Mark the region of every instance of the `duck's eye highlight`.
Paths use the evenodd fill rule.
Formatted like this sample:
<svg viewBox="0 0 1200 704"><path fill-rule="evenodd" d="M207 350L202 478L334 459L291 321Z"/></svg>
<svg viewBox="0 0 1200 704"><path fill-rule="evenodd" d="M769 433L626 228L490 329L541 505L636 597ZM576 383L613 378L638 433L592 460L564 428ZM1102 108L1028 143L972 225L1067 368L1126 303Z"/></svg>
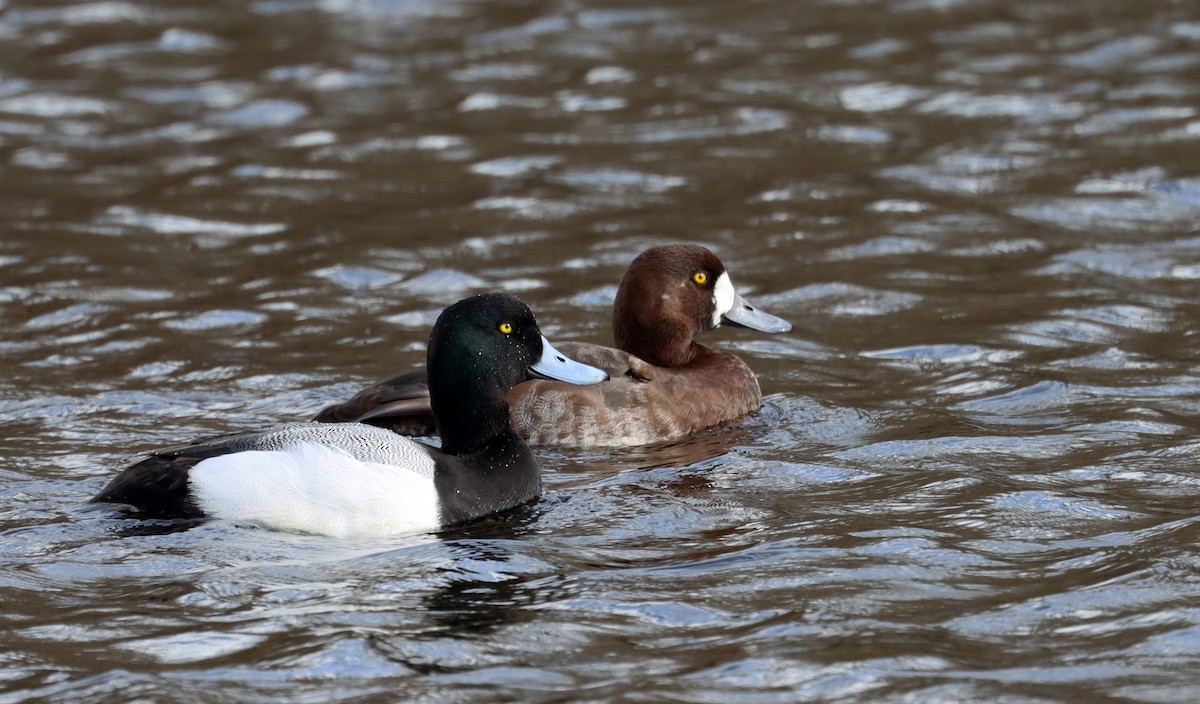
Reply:
<svg viewBox="0 0 1200 704"><path fill-rule="evenodd" d="M512 333L513 327L509 322L503 322L498 325L497 329L502 333L507 335Z"/></svg>
<svg viewBox="0 0 1200 704"><path fill-rule="evenodd" d="M708 279L708 275L703 271L694 273L692 278L695 283L702 285L706 283Z"/></svg>

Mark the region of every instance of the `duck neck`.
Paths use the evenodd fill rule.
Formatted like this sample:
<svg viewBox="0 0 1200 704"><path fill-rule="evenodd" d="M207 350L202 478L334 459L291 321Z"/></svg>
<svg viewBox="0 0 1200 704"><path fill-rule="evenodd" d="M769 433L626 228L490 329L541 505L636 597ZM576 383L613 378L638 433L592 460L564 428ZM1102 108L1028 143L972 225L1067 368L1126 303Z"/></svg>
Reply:
<svg viewBox="0 0 1200 704"><path fill-rule="evenodd" d="M438 433L441 439L443 451L456 455L467 454L478 450L496 437L511 431L508 403L504 392L493 385L470 380L470 373L450 376L431 374L429 378L431 405Z"/></svg>
<svg viewBox="0 0 1200 704"><path fill-rule="evenodd" d="M698 345L688 339L671 339L664 342L657 340L653 337L639 339L637 335L624 338L615 335L617 347L655 366L672 368L684 366L694 361L698 354Z"/></svg>
<svg viewBox="0 0 1200 704"><path fill-rule="evenodd" d="M614 342L619 349L630 353L653 365L663 367L679 367L691 363L701 352L701 346L693 342L693 333L689 326L680 325L676 316L665 314L657 306L641 307L627 307L625 298L619 295L613 311L613 328Z"/></svg>

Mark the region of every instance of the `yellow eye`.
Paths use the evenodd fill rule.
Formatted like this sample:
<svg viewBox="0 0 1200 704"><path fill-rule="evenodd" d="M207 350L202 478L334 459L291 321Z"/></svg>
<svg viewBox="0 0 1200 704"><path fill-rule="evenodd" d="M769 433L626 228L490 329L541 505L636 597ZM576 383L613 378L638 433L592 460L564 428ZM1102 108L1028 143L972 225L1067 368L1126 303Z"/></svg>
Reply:
<svg viewBox="0 0 1200 704"><path fill-rule="evenodd" d="M702 285L706 283L708 278L707 274L701 271L694 274L692 278L695 283Z"/></svg>
<svg viewBox="0 0 1200 704"><path fill-rule="evenodd" d="M507 335L513 332L513 326L507 322L503 322L499 324L497 329L502 333Z"/></svg>

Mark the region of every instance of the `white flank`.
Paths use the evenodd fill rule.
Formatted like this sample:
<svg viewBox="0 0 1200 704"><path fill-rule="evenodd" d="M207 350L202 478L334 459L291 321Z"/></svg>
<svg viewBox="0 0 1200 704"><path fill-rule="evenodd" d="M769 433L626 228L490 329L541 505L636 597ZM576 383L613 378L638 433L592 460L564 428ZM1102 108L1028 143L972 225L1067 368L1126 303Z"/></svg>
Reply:
<svg viewBox="0 0 1200 704"><path fill-rule="evenodd" d="M203 460L189 472L189 485L200 509L214 518L255 523L270 528L343 537L381 536L433 530L440 526L440 508L433 478L433 459L423 452L412 453L411 468L361 461L339 449L313 442L303 442L282 450L236 452Z"/></svg>
<svg viewBox="0 0 1200 704"><path fill-rule="evenodd" d="M714 309L712 323L714 327L719 327L721 322L721 317L732 309L736 298L735 290L727 272L723 272L719 277L714 286L713 294L714 302Z"/></svg>

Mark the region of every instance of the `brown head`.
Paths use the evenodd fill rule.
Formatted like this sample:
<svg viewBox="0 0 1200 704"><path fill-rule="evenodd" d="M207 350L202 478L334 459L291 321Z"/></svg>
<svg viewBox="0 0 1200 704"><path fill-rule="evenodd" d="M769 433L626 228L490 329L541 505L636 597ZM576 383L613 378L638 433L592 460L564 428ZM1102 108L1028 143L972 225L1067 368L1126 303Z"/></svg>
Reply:
<svg viewBox="0 0 1200 704"><path fill-rule="evenodd" d="M723 320L770 332L790 331L790 324L754 309L738 296L721 260L706 248L697 245L677 244L651 248L643 252L630 264L619 285L613 309L614 341L619 348L657 366L676 367L690 363L702 349L692 341L696 334L719 326Z"/></svg>

